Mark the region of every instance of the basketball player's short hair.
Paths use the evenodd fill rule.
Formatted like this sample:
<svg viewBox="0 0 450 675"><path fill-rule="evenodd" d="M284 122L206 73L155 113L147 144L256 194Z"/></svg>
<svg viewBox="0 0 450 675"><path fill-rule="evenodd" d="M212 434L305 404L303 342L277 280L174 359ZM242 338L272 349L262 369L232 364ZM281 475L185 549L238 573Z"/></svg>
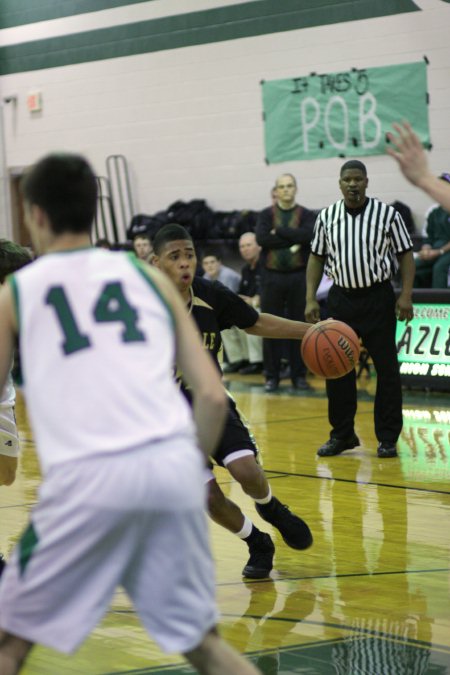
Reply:
<svg viewBox="0 0 450 675"><path fill-rule="evenodd" d="M180 240L186 240L193 241L191 236L187 230L182 226L175 223L165 225L159 229L154 238L153 243L154 252L156 256L159 256L165 245L170 242Z"/></svg>
<svg viewBox="0 0 450 675"><path fill-rule="evenodd" d="M349 160L343 164L340 170L340 176L342 176L343 172L350 169L356 169L360 170L367 178L367 169L365 165L361 161L357 160Z"/></svg>
<svg viewBox="0 0 450 675"><path fill-rule="evenodd" d="M65 232L80 233L90 233L96 210L97 198L97 180L90 165L84 157L74 154L56 153L45 156L27 171L22 181L22 191L25 201L31 205L37 205L47 214L53 234L60 234Z"/></svg>
<svg viewBox="0 0 450 675"><path fill-rule="evenodd" d="M32 255L28 249L9 240L4 239L0 239L0 283L3 283L6 277L23 267L32 261Z"/></svg>

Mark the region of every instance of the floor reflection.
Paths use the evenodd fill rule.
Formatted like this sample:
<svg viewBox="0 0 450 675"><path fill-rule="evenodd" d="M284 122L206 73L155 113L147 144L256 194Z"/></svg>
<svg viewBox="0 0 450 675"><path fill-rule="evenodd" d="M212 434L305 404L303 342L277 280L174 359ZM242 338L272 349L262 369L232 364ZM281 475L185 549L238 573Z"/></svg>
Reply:
<svg viewBox="0 0 450 675"><path fill-rule="evenodd" d="M402 469L405 479L413 481L450 481L450 409L424 409L404 407L403 412L404 425L398 445Z"/></svg>

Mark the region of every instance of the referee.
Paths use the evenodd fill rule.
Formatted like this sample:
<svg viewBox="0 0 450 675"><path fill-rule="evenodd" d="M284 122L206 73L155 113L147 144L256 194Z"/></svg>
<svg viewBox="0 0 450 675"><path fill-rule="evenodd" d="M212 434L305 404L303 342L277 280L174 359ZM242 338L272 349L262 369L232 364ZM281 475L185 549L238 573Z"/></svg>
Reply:
<svg viewBox="0 0 450 675"><path fill-rule="evenodd" d="M349 160L341 167L339 184L343 198L320 212L316 221L307 272L306 320L316 322L320 317L316 293L324 270L334 283L329 292L327 308L329 315L350 325L361 338L373 361L377 374L377 385L374 409L375 434L378 440L377 454L381 459L397 456L396 443L402 428L402 394L395 338L396 319L410 321L413 316L412 300L411 296L415 270L411 240L400 214L392 207L366 195L368 180L366 166L358 160ZM333 456L361 444L353 429L357 405L356 373L353 369L349 374L337 379L326 381L329 421L332 427L330 439L318 449L318 456ZM391 280L399 265L403 289L396 302Z"/></svg>

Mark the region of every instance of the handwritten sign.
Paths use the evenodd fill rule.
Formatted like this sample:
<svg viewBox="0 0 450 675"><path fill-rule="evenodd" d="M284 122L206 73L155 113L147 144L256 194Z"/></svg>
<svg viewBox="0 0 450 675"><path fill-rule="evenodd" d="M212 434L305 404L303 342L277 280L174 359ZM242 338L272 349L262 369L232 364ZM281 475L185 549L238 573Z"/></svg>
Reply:
<svg viewBox="0 0 450 675"><path fill-rule="evenodd" d="M295 78L262 82L266 162L271 163L333 157L352 157L385 153L386 132L390 130L393 122L408 119L412 124L424 145L429 145L426 63L421 62L376 68L358 69L343 72L318 74Z"/></svg>

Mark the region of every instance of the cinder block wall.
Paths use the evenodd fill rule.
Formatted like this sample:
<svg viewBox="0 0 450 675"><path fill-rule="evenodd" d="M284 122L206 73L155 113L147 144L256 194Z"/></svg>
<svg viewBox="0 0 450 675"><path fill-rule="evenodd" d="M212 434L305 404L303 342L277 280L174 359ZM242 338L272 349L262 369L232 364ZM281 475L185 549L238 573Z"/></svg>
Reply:
<svg viewBox="0 0 450 675"><path fill-rule="evenodd" d="M230 0L157 0L129 4L123 1L93 0L60 2L4 0L0 34L1 96L17 95L17 105L4 104L5 168L26 166L44 153L58 149L86 153L99 174L105 174L105 158L111 154L124 154L129 162L135 212L155 213L177 199L205 198L214 210L259 209L269 204L269 192L277 174L288 171L299 177L299 200L311 208L323 207L339 197L337 182L340 159L265 165L260 80L302 76L314 71L322 73L416 61L428 56L429 113L433 148L430 158L436 172L450 169L450 46L448 38L450 3L444 0L360 0L350 3L311 0L302 3L261 0L243 3ZM393 162L385 156L367 157L371 193L389 202L397 198L411 206L419 229L430 201L403 180ZM25 105L28 92L42 91L43 111L31 114ZM257 8L262 20L249 17ZM135 53L144 43L150 51ZM142 27L142 36L136 35L137 25ZM84 13L73 13L81 6Z"/></svg>

